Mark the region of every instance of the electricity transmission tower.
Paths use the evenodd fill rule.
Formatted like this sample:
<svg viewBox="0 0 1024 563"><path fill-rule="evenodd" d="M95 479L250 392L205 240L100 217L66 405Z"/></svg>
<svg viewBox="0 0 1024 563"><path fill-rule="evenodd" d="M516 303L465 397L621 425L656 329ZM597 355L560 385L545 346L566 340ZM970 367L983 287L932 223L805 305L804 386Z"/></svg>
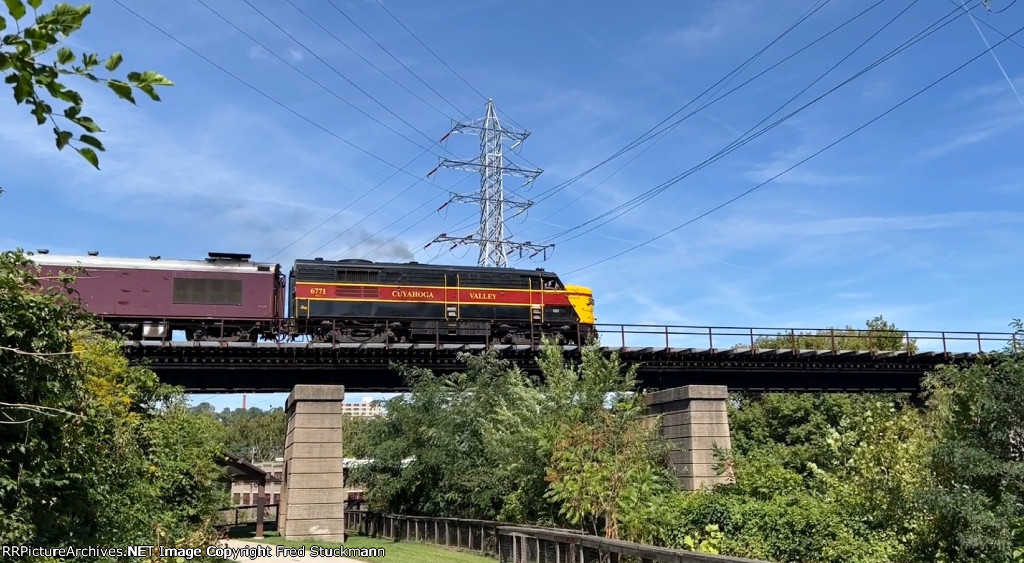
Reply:
<svg viewBox="0 0 1024 563"><path fill-rule="evenodd" d="M452 237L442 233L429 244L451 242L453 248L467 243L481 247L477 264L482 267L508 267L508 254L532 252L531 257L542 253L546 259L548 249L555 245L541 245L528 242L515 242L506 238L505 222L528 209L534 203L508 197L505 193L503 182L504 175L526 177L525 186L533 182L543 170L526 169L506 161L503 152L505 140L515 141L509 150L514 150L531 134L527 131L520 131L501 125L493 101L488 99L485 117L466 123L454 122L453 128L442 138L442 142L453 133L478 133L480 138L480 156L469 161L444 159L430 174L442 167L479 172L480 176L480 191L475 194L454 194L448 202L467 202L480 204L480 224L477 234L460 237ZM513 211L509 217L506 211Z"/></svg>

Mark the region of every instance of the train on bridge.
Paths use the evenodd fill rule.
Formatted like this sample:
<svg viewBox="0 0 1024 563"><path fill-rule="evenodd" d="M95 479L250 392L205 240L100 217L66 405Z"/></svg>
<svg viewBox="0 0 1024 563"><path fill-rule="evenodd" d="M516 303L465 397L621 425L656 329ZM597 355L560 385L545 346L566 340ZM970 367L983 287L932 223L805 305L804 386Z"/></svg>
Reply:
<svg viewBox="0 0 1024 563"><path fill-rule="evenodd" d="M428 342L535 344L546 334L569 344L584 343L594 336L594 298L590 288L563 284L557 275L539 268L535 270L376 262L365 260L326 261L321 258L295 260L287 278L279 264L253 262L250 254L210 253L204 260L179 260L102 257L91 251L88 256L56 256L42 249L32 256L43 279L55 279L57 274L71 270L77 277L72 285L85 310L96 315L133 340L170 339L173 331L183 331L187 340L244 341L309 339L314 342Z"/></svg>

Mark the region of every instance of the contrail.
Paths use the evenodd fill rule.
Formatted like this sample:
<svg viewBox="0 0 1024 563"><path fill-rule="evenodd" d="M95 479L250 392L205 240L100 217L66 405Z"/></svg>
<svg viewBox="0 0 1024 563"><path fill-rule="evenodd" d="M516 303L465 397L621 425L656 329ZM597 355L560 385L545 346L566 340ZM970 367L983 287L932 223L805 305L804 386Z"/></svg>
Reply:
<svg viewBox="0 0 1024 563"><path fill-rule="evenodd" d="M967 11L972 23L982 39L996 63L1020 103L1024 108L1024 100L1019 93L1010 77L1008 75L1004 68L981 29L972 13ZM963 9L964 6L964 0L960 0L960 4Z"/></svg>

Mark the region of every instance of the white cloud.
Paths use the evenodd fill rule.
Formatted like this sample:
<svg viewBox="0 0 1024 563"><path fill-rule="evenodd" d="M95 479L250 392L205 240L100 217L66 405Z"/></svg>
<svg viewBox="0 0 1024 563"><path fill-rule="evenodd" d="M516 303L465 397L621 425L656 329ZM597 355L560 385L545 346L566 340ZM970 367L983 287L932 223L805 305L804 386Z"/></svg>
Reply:
<svg viewBox="0 0 1024 563"><path fill-rule="evenodd" d="M101 171L96 171L69 149L57 153L49 129L37 127L31 117L18 115L22 107L0 106L0 139L9 147L8 154L25 162L39 162L39 180L47 173L55 173L67 182L43 188L78 208L119 221L145 221L157 228L211 238L209 243L249 250L272 234L268 248L279 249L292 242L334 211L318 187L309 183L310 173L341 177L342 171L354 168L347 152L335 151L311 153L300 144L289 145L289 135L264 115L228 108L207 108L209 116L198 131L183 128L173 131L154 122L147 109L110 99L109 93L92 87L79 89L88 102L88 113L106 130L100 136L108 150L99 154ZM405 237L388 242L389 235L376 235L377 223L372 219L321 250L330 257L352 247L352 253L361 254L383 245L370 257L412 259ZM326 239L331 231L367 218L366 211L353 206L279 257L300 257ZM341 207L352 200L343 189L335 198ZM28 189L26 185L5 185L6 190ZM272 164L279 159L287 164L279 170ZM277 139L272 145L262 143L261 139Z"/></svg>
<svg viewBox="0 0 1024 563"><path fill-rule="evenodd" d="M275 61L277 60L262 47L253 43L248 50L247 55L250 59L256 60Z"/></svg>
<svg viewBox="0 0 1024 563"><path fill-rule="evenodd" d="M660 45L669 48L683 48L687 49L700 46L704 46L708 43L721 37L725 31L722 25L714 24L695 24L686 26L662 35L656 39Z"/></svg>
<svg viewBox="0 0 1024 563"><path fill-rule="evenodd" d="M773 152L770 159L755 165L744 175L757 182L765 182L780 174L773 182L783 184L795 184L817 186L832 186L856 184L862 184L870 181L870 177L858 174L852 174L817 172L810 168L810 163L803 164L785 173L785 171L814 153L808 146L802 146L792 150Z"/></svg>
<svg viewBox="0 0 1024 563"><path fill-rule="evenodd" d="M943 142L919 152L917 158L926 160L946 155L975 144L1015 128L1024 122L1024 115L1017 106L1015 114L969 125Z"/></svg>

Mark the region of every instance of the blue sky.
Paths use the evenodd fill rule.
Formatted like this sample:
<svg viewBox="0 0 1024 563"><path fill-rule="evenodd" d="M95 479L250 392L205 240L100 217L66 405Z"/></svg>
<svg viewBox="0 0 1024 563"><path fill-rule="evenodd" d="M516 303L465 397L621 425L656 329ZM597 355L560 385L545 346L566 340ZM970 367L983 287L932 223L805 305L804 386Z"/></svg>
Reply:
<svg viewBox="0 0 1024 563"><path fill-rule="evenodd" d="M1003 38L1024 25L1024 6L997 0L964 16L829 95L750 143L669 188L654 199L576 239L556 235L658 185L716 153L831 68L830 72L771 121L837 85L954 9L957 2L885 1L828 38L684 121L622 169L640 150L630 151L546 199L508 225L515 237L558 244L544 267L595 290L599 322L768 327L858 326L877 314L911 330L1005 331L1015 310L1024 226L1024 166L1019 157L1024 121L1024 32L984 56L863 131L741 199L655 242L593 267L587 267L688 221L771 177L865 123ZM49 128L36 126L26 107L0 103L0 186L0 247L49 248L52 252L202 258L209 250L243 252L286 265L295 258L316 256L475 263L473 249L422 248L436 235L472 233L476 209L456 203L437 213L449 190L472 191L479 183L474 174L443 169L425 181L441 157L474 157L479 141L463 134L437 145L455 118L482 116L486 100L441 64L372 0L294 0L310 19L287 2L260 0L232 0L124 3L184 43L291 109L284 109L201 59L110 0L96 0L85 28L69 42L76 50L125 53L124 70L157 70L176 82L159 103L126 104L98 87L82 86L87 112L106 130L100 172L73 153L57 153ZM820 1L640 2L548 2L384 0L388 10L506 116L533 132L513 159L545 169L524 197L543 193L602 161L704 91L772 40ZM831 0L750 64L727 88L735 87L876 2ZM842 64L836 64L900 12L900 16ZM217 398L240 406L239 396Z"/></svg>

